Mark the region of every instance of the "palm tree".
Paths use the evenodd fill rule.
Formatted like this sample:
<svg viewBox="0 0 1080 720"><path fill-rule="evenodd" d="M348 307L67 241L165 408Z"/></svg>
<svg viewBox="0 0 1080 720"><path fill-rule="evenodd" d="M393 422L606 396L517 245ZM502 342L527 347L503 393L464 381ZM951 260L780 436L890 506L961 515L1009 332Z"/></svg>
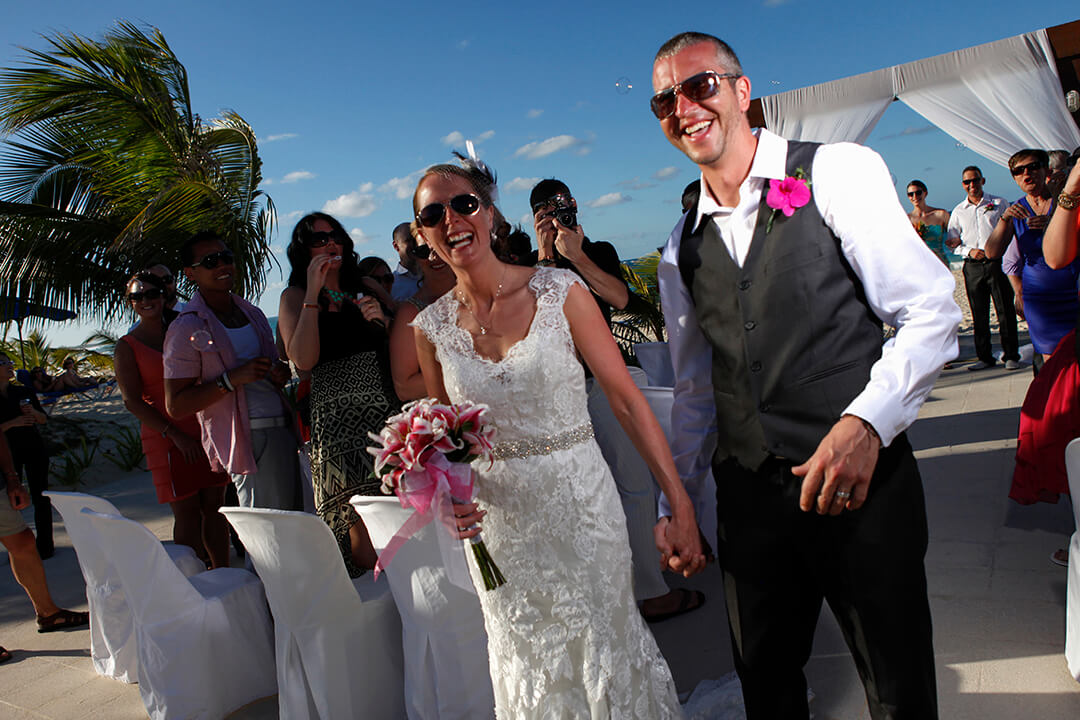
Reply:
<svg viewBox="0 0 1080 720"><path fill-rule="evenodd" d="M666 331L660 304L657 270L661 253L654 251L643 256L625 261L621 265L623 276L631 290L627 306L622 310L617 310L612 313L612 332L627 361L634 357L633 348L634 343L662 341L666 340Z"/></svg>
<svg viewBox="0 0 1080 720"><path fill-rule="evenodd" d="M262 171L253 130L238 114L229 111L207 124L192 109L186 70L156 28L147 34L131 23L120 22L98 42L74 34L45 37L48 51L24 49L28 56L24 66L0 70L0 135L9 134L0 153L0 294L20 297L81 312L84 316L109 321L121 314L123 280L155 258L178 267L178 247L197 230L216 229L237 254L237 291L251 297L263 288L274 216L273 201L258 190Z"/></svg>

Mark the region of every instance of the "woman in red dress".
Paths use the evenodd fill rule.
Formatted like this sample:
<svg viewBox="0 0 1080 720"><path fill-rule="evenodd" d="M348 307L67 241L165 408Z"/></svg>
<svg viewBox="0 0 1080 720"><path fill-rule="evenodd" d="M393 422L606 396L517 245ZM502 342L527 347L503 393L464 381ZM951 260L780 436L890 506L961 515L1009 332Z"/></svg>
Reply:
<svg viewBox="0 0 1080 720"><path fill-rule="evenodd" d="M140 421L142 443L160 504L169 503L174 515L173 539L176 543L191 546L202 557L208 557L213 568L228 566L228 524L218 510L223 503L229 478L227 474L212 472L199 439L200 428L195 416L176 421L165 411L162 350L166 329L164 316L164 283L152 273L138 273L127 283L125 296L141 322L117 342L114 359L116 375L126 408Z"/></svg>

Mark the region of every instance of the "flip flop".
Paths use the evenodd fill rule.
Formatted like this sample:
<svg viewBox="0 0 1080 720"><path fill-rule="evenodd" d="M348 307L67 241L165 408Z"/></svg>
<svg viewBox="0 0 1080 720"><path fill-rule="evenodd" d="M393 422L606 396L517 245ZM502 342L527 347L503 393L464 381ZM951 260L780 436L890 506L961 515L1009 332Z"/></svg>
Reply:
<svg viewBox="0 0 1080 720"><path fill-rule="evenodd" d="M12 659L12 654L7 650L4 647L0 646L0 665Z"/></svg>
<svg viewBox="0 0 1080 720"><path fill-rule="evenodd" d="M62 609L55 613L46 617L38 616L37 619L38 633L45 633L54 632L59 630L80 627L89 624L89 612L76 612Z"/></svg>
<svg viewBox="0 0 1080 720"><path fill-rule="evenodd" d="M649 615L642 614L647 623L661 622L697 609L703 606L705 602L705 597L704 593L698 590L690 590L683 588L678 588L673 591L679 593L680 597L680 602L676 609L666 612Z"/></svg>

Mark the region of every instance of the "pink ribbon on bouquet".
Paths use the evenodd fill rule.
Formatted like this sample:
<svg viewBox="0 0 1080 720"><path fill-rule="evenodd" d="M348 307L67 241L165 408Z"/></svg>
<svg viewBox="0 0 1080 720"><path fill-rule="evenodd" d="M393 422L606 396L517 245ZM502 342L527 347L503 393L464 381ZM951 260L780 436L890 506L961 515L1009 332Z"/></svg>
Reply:
<svg viewBox="0 0 1080 720"><path fill-rule="evenodd" d="M380 554L374 570L376 580L383 568L387 567L398 550L417 532L432 522L437 513L448 530L456 527L453 516L451 498L468 500L472 498L473 484L471 465L451 462L441 453L434 453L422 469L405 471L402 484L395 490L402 508L413 508L414 512L394 535Z"/></svg>

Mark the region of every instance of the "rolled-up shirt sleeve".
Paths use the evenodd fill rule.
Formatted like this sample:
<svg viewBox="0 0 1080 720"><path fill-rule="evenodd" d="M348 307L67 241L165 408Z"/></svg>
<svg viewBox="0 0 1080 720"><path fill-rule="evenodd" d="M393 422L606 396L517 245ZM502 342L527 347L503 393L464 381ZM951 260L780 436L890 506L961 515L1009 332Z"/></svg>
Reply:
<svg viewBox="0 0 1080 720"><path fill-rule="evenodd" d="M699 328L688 289L684 285L678 266L678 245L685 219L677 225L664 249L658 268L659 287L675 377L674 398L671 421L671 447L677 471L694 505L696 516L700 518L705 507L704 487L711 468L711 457L716 435L716 415L711 383L711 347ZM671 516L671 511L666 497L662 493L659 500L659 516Z"/></svg>
<svg viewBox="0 0 1080 720"><path fill-rule="evenodd" d="M883 346L881 358L872 366L869 382L844 411L872 423L885 447L914 421L945 362L958 357L957 332L962 313L953 298L955 282L951 273L921 241L899 203L887 166L877 153L865 147L849 143L822 145L816 153L812 174L812 191L822 217L840 240L843 253L863 285L869 305L879 318L898 330Z"/></svg>
<svg viewBox="0 0 1080 720"><path fill-rule="evenodd" d="M192 344L190 340L191 332L196 329L200 322L197 317L189 315L183 315L172 322L167 332L163 347L164 377L168 379L191 378L202 378L202 364L201 353Z"/></svg>

